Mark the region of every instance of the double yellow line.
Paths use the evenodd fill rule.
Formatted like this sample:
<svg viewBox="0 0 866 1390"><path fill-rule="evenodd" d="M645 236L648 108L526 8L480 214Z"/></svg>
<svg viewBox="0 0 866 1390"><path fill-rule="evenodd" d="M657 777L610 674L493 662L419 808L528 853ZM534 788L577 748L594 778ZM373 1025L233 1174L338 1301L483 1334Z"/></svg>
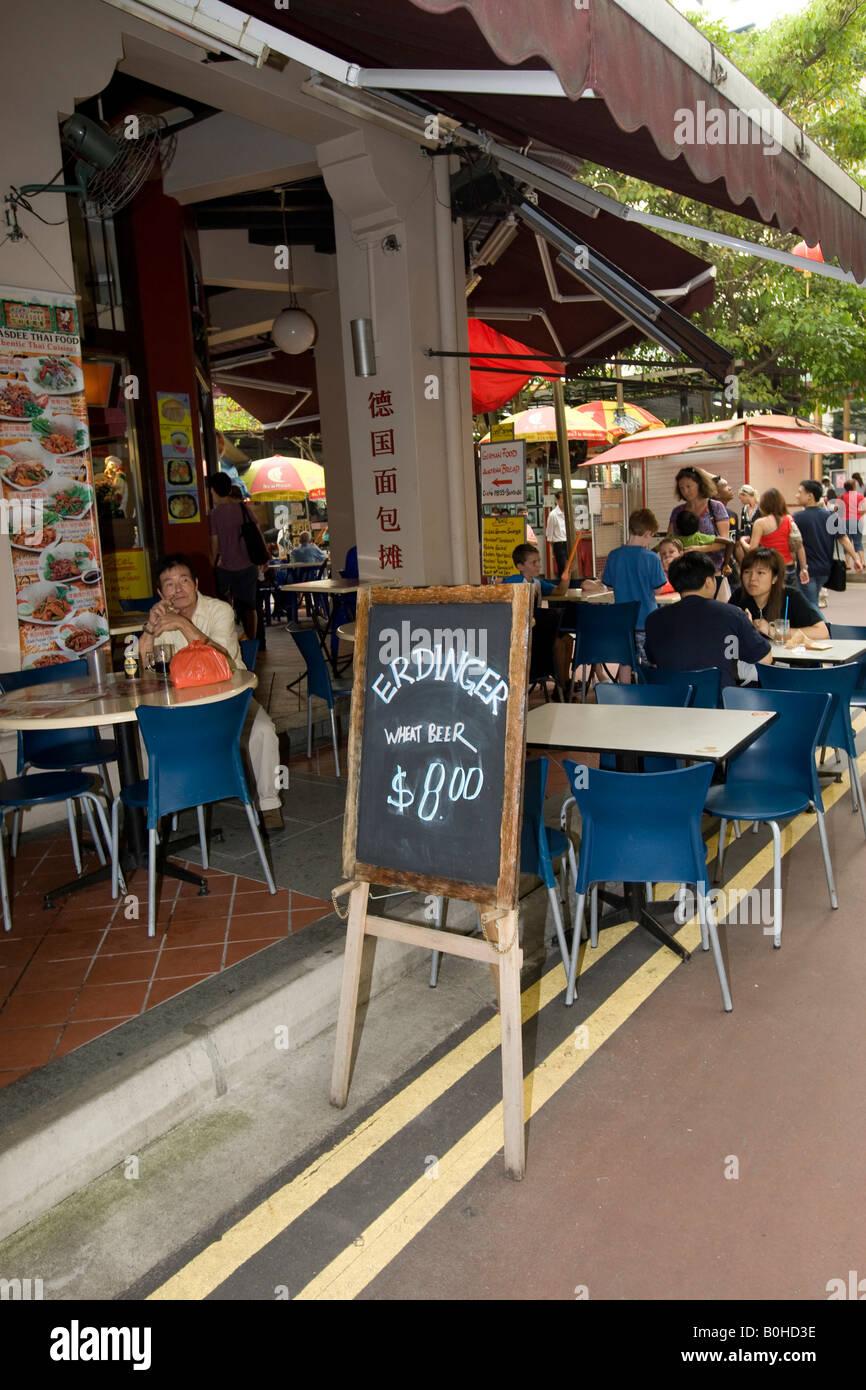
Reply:
<svg viewBox="0 0 866 1390"><path fill-rule="evenodd" d="M500 1023L497 1015L374 1112L351 1133L208 1246L149 1296L153 1299L202 1300L442 1096L500 1045ZM437 1177L423 1173L346 1248L292 1297L303 1299L354 1299L496 1154L502 1145L502 1107L499 1103L437 1161ZM663 946L524 1079L524 1114L532 1116L559 1091L680 964L679 958ZM524 1024L564 991L566 973L560 961L522 993L521 1011ZM749 891L772 870L772 844L767 844L726 884L726 888ZM586 949L580 970L583 976L634 929L633 923L605 931L595 952ZM816 824L813 817L803 814L781 831L783 856ZM699 947L700 931L694 918L678 932L678 938L689 951ZM840 784L831 785L822 796L827 810L849 791L847 773ZM671 896L677 885L658 885L657 897ZM706 842L711 862L719 840L716 834ZM866 753L857 762L861 773L866 765ZM866 718L860 718L854 728L866 726Z"/></svg>

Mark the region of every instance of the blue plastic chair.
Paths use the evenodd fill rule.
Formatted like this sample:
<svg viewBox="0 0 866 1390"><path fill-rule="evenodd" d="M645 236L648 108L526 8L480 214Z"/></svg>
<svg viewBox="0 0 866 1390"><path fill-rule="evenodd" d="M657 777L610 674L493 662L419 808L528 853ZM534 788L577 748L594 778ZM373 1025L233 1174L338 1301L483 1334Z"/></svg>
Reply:
<svg viewBox="0 0 866 1390"><path fill-rule="evenodd" d="M239 644L242 659L247 670L254 672L258 652L260 645L258 638L241 640Z"/></svg>
<svg viewBox="0 0 866 1390"><path fill-rule="evenodd" d="M10 931L12 925L5 857L5 831L4 818L7 811L14 810L16 817L22 809L62 802L66 803L76 874L81 876L82 866L75 820L74 801L82 802L100 862L103 866L107 862L101 841L95 830L90 804L96 809L107 847L110 842L109 830L102 804L92 790L96 779L79 771L58 772L33 774L0 782L0 887L5 931Z"/></svg>
<svg viewBox="0 0 866 1390"><path fill-rule="evenodd" d="M645 682L652 686L665 686L677 691L689 687L693 688L692 708L712 709L719 707L721 682L721 671L715 667L692 670L676 670L672 668L654 667L644 664L640 668L640 675Z"/></svg>
<svg viewBox="0 0 866 1390"><path fill-rule="evenodd" d="M716 880L720 881L723 870L726 830L729 819L770 823L774 852L773 879L774 896L773 925L774 947L781 947L782 908L781 899L781 836L778 822L795 816L811 807L815 808L831 907L838 907L824 819L824 810L815 758L816 746L831 712L833 698L829 693L781 690L727 688L722 692L725 709L774 711L779 715L749 746L728 762L726 783L711 787L705 805L706 812L720 818Z"/></svg>
<svg viewBox="0 0 866 1390"><path fill-rule="evenodd" d="M336 777L340 776L334 709L337 700L350 698L352 691L352 681L333 680L322 651L317 633L309 629L290 629L290 633L301 653L306 665L307 687L307 758L312 757L312 698L316 696L325 700L329 710L335 761Z"/></svg>
<svg viewBox="0 0 866 1390"><path fill-rule="evenodd" d="M670 772L632 774L594 770L566 759L563 764L582 818L582 835L577 877L575 922L582 921L587 893L591 887L591 946L597 946L597 884L608 882L673 882L695 883L703 949L712 948L725 1011L731 1011L732 1004L713 912L708 897L706 851L701 832L701 814L713 773L712 763L703 763ZM580 934L575 928L568 971L566 1006L574 1003Z"/></svg>
<svg viewBox="0 0 866 1390"><path fill-rule="evenodd" d="M859 809L863 831L866 836L866 808L857 763L857 755L850 711L851 701L860 673L860 667L856 662L827 668L791 668L761 665L757 669L761 688L770 690L811 691L831 694L832 700L828 723L819 736L821 746L843 751L847 754L853 808L855 812Z"/></svg>
<svg viewBox="0 0 866 1390"><path fill-rule="evenodd" d="M147 811L148 847L148 937L154 936L156 913L156 856L159 820L193 806L197 809L203 856L207 868L204 838L204 805L236 796L243 803L270 894L277 892L264 850L241 759L239 741L252 693L248 690L223 700L204 705L170 708L141 705L135 712L148 757L149 777L122 789L112 806L111 837L112 869L112 897L117 898L119 869L119 805Z"/></svg>
<svg viewBox="0 0 866 1390"><path fill-rule="evenodd" d="M866 641L866 627L833 623L828 625L832 639ZM851 703L854 708L866 708L866 653L856 661L858 668L858 682Z"/></svg>
<svg viewBox="0 0 866 1390"><path fill-rule="evenodd" d="M122 612L149 612L152 607L160 600L158 594L152 597L137 599L119 599L119 605Z"/></svg>
<svg viewBox="0 0 866 1390"><path fill-rule="evenodd" d="M289 624L299 622L300 600L304 601L308 616L312 618L314 611L328 617L328 598L320 594L281 593L281 597L285 602L286 613ZM327 561L307 566L299 565L290 566L290 579L286 582L297 583L307 583L321 579L327 567Z"/></svg>
<svg viewBox="0 0 866 1390"><path fill-rule="evenodd" d="M99 769L106 801L110 802L111 794L106 764L116 760L116 746L114 740L100 737L94 728L72 728L55 730L18 732L17 774L21 778L31 767L41 771L63 772L95 767ZM31 668L26 670L0 673L0 692L8 694L26 687L64 680L86 677L88 673L87 660L81 658L56 666ZM22 803L14 812L11 846L12 857L16 856L20 827L20 812L27 807ZM90 832L98 848L99 844L88 802L83 801Z"/></svg>
<svg viewBox="0 0 866 1390"><path fill-rule="evenodd" d="M560 860L564 871L567 865L571 870L574 883L577 879L577 866L572 842L562 831L546 826L544 820L544 806L549 766L549 760L545 757L527 760L525 764L520 869L521 873L534 874L543 880L548 894L564 968L568 971L568 953L560 904L557 894L554 861ZM575 925L575 932L580 935L579 926ZM574 922L579 923L583 917L577 917Z"/></svg>
<svg viewBox="0 0 866 1390"><path fill-rule="evenodd" d="M598 682L596 686L596 697L599 705L626 705L690 707L695 688L689 685L676 689L662 685L653 687L642 685L621 685L611 682ZM682 764L678 759L666 757L645 757L643 761L643 772L660 772L674 770ZM604 770L617 771L615 754L601 753L599 766Z"/></svg>
<svg viewBox="0 0 866 1390"><path fill-rule="evenodd" d="M570 697L573 698L576 669L589 666L591 682L593 664L602 664L607 670L607 662L630 666L634 674L638 666L634 634L640 605L636 600L632 602L608 605L581 604L577 614L575 650L572 659ZM586 699L587 680L585 673L582 679L582 701Z"/></svg>

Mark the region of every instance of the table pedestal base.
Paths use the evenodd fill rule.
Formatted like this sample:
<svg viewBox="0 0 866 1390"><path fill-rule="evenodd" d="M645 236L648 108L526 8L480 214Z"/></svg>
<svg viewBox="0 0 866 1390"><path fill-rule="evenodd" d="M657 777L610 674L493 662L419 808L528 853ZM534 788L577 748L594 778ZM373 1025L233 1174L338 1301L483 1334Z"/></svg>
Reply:
<svg viewBox="0 0 866 1390"><path fill-rule="evenodd" d="M678 902L647 903L646 890L643 884L624 884L625 893L621 895L612 893L599 887L598 896L601 901L610 905L613 910L599 916L598 931L628 922L635 922L646 930L659 942L673 951L685 961L689 960L691 954L665 928L654 913L670 915L677 910Z"/></svg>
<svg viewBox="0 0 866 1390"><path fill-rule="evenodd" d="M54 898L71 894L84 888L104 882L111 882L111 865L107 864L63 885L48 891L44 896L43 909L51 909L54 905ZM207 895L209 891L207 879L166 858L158 850L157 859L157 877L163 876L199 885L199 896ZM147 852L142 856L131 851L121 854L120 865L127 886L133 874L139 869L148 870ZM192 836L165 848L177 850L185 847L186 843L198 843L197 837Z"/></svg>

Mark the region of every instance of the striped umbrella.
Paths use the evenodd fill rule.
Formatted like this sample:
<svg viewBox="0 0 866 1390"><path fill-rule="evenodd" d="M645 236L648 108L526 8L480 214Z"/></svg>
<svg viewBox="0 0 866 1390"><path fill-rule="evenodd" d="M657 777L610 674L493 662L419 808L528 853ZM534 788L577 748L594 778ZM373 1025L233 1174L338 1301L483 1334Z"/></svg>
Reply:
<svg viewBox="0 0 866 1390"><path fill-rule="evenodd" d="M625 402L620 407L615 400L598 400L583 404L579 408L581 414L588 415L598 427L605 430L607 443L614 443L626 436L636 433L644 429L664 428L664 424L647 410L633 403Z"/></svg>
<svg viewBox="0 0 866 1390"><path fill-rule="evenodd" d="M555 412L553 406L541 406L503 417L499 424L514 423L514 439L524 439L527 443L552 442L557 440ZM591 445L602 445L610 442L605 428L586 415L583 409L566 407L567 436L571 440L584 440ZM480 442L489 442L489 433Z"/></svg>
<svg viewBox="0 0 866 1390"><path fill-rule="evenodd" d="M282 501L310 499L315 500L325 499L325 470L317 463L298 457L276 455L265 459L256 461L244 476L244 482L252 497L260 501Z"/></svg>

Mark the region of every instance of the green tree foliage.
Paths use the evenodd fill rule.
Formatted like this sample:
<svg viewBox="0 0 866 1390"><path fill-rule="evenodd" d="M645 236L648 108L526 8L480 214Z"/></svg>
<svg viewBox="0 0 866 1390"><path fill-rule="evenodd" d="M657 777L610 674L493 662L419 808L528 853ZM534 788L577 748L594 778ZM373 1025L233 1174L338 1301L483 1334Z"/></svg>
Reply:
<svg viewBox="0 0 866 1390"><path fill-rule="evenodd" d="M718 267L714 303L697 317L704 330L744 361L740 394L764 406L776 405L804 414L817 407L836 407L847 393L861 394L866 378L866 290L751 257L691 240L688 247ZM702 16L690 15L690 20L742 71L854 177L866 184L866 0L814 0L801 13L775 21L765 29L734 32ZM602 168L584 169L579 177L589 184L613 186L619 198L641 209L790 251L798 239ZM660 359L661 354L648 343L643 350L649 360Z"/></svg>

